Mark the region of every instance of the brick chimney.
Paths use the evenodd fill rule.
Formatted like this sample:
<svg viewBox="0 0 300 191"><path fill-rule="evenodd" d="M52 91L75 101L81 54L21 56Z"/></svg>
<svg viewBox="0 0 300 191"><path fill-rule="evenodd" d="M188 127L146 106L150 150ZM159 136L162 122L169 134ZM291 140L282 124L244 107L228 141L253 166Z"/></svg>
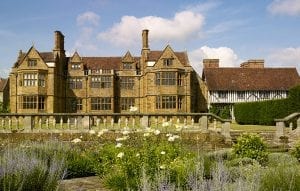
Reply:
<svg viewBox="0 0 300 191"><path fill-rule="evenodd" d="M219 59L203 59L203 67L206 68L219 68Z"/></svg>
<svg viewBox="0 0 300 191"><path fill-rule="evenodd" d="M242 63L240 66L242 68L264 68L264 60L262 59L251 59L247 61Z"/></svg>

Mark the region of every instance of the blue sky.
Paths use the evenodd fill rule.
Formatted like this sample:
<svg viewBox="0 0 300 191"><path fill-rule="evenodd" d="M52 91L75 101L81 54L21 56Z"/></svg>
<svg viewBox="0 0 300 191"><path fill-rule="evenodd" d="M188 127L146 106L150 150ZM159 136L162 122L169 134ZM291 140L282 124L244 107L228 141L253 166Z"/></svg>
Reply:
<svg viewBox="0 0 300 191"><path fill-rule="evenodd" d="M123 56L129 50L134 56L139 56L141 47L141 30L146 28L150 30L149 35L149 42L151 50L163 50L168 43L176 51L187 51L192 65L197 71L201 71L203 58L220 58L220 66L233 67L249 59L265 59L265 65L271 67L296 67L300 72L300 0L255 0L249 1L227 0L208 0L204 1L188 0L184 1L180 0L138 0L53 0L49 1L33 0L20 1L2 0L0 4L0 76L6 77L17 58L19 50L27 51L33 44L39 52L52 51L54 31L59 29L65 36L65 49L70 56L76 49L81 56Z"/></svg>

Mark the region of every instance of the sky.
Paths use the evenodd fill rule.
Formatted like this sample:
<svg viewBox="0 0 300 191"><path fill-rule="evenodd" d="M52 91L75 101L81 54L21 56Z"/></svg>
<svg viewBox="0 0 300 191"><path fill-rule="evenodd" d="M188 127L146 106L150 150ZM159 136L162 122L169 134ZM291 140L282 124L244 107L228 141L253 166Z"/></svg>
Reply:
<svg viewBox="0 0 300 191"><path fill-rule="evenodd" d="M162 50L169 44L174 51L187 51L190 63L199 74L202 69L202 59L207 58L220 58L220 67L238 67L241 63L250 59L265 59L265 67L297 67L300 74L300 0L253 0L249 1L233 0L137 0L30 0L23 1L19 0L0 0L0 77L7 77L18 56L19 50L27 52L32 45L40 52L47 52L52 51L54 44L54 31L59 30L65 35L65 47L67 55L72 55L76 50L82 56L124 56L128 50L135 56L140 56L141 46L141 33L143 29L149 29L149 45L151 50Z"/></svg>

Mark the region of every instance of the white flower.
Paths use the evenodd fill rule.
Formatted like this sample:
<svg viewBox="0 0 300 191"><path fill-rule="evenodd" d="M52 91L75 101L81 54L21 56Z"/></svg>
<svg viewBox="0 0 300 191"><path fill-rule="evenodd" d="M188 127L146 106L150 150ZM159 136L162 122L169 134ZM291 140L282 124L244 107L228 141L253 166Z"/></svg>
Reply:
<svg viewBox="0 0 300 191"><path fill-rule="evenodd" d="M165 137L171 137L173 135L169 133L165 135L167 136Z"/></svg>
<svg viewBox="0 0 300 191"><path fill-rule="evenodd" d="M89 133L90 134L92 135L96 133L95 130L90 130Z"/></svg>
<svg viewBox="0 0 300 191"><path fill-rule="evenodd" d="M120 148L122 145L122 143L117 143L116 148Z"/></svg>
<svg viewBox="0 0 300 191"><path fill-rule="evenodd" d="M159 154L164 155L167 153L165 151L160 151L162 152Z"/></svg>
<svg viewBox="0 0 300 191"><path fill-rule="evenodd" d="M122 158L124 156L124 152L120 152L119 154L118 152L117 158Z"/></svg>
<svg viewBox="0 0 300 191"><path fill-rule="evenodd" d="M159 135L160 133L160 131L159 130L155 130L154 133L155 135Z"/></svg>
<svg viewBox="0 0 300 191"><path fill-rule="evenodd" d="M120 138L116 138L116 140L117 142L126 140L130 137L128 136L124 136Z"/></svg>
<svg viewBox="0 0 300 191"><path fill-rule="evenodd" d="M121 133L124 135L128 135L130 132L127 130L125 130Z"/></svg>
<svg viewBox="0 0 300 191"><path fill-rule="evenodd" d="M70 142L74 143L78 143L82 141L81 139L77 138L74 139Z"/></svg>
<svg viewBox="0 0 300 191"><path fill-rule="evenodd" d="M167 167L164 165L160 165L159 169L160 168L161 169L165 169Z"/></svg>
<svg viewBox="0 0 300 191"><path fill-rule="evenodd" d="M130 112L135 112L139 109L138 108L134 106L130 106Z"/></svg>
<svg viewBox="0 0 300 191"><path fill-rule="evenodd" d="M139 157L141 155L138 153L137 152L136 157Z"/></svg>
<svg viewBox="0 0 300 191"><path fill-rule="evenodd" d="M99 131L97 135L99 137L103 135L105 133L103 131Z"/></svg>
<svg viewBox="0 0 300 191"><path fill-rule="evenodd" d="M172 136L176 139L179 139L181 137L178 135L174 135Z"/></svg>
<svg viewBox="0 0 300 191"><path fill-rule="evenodd" d="M182 126L176 125L176 131L181 131L182 130Z"/></svg>
<svg viewBox="0 0 300 191"><path fill-rule="evenodd" d="M143 136L146 137L150 136L150 133L144 133Z"/></svg>
<svg viewBox="0 0 300 191"><path fill-rule="evenodd" d="M175 137L174 136L170 136L168 139L169 142L174 142L175 141Z"/></svg>
<svg viewBox="0 0 300 191"><path fill-rule="evenodd" d="M164 122L163 121L162 126L165 127L169 126L169 122Z"/></svg>
<svg viewBox="0 0 300 191"><path fill-rule="evenodd" d="M84 137L81 135L80 138L81 139Z"/></svg>
<svg viewBox="0 0 300 191"><path fill-rule="evenodd" d="M150 133L154 132L154 129L149 128L151 127L146 127L145 130L145 132L149 132Z"/></svg>

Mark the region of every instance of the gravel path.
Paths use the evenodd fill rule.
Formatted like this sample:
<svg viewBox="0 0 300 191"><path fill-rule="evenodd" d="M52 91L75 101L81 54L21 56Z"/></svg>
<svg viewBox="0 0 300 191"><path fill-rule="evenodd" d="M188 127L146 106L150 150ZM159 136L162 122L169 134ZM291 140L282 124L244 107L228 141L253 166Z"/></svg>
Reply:
<svg viewBox="0 0 300 191"><path fill-rule="evenodd" d="M59 188L60 191L109 191L108 189L104 188L105 187L101 184L101 180L96 176L91 176L93 177L78 178L70 179L61 181Z"/></svg>

